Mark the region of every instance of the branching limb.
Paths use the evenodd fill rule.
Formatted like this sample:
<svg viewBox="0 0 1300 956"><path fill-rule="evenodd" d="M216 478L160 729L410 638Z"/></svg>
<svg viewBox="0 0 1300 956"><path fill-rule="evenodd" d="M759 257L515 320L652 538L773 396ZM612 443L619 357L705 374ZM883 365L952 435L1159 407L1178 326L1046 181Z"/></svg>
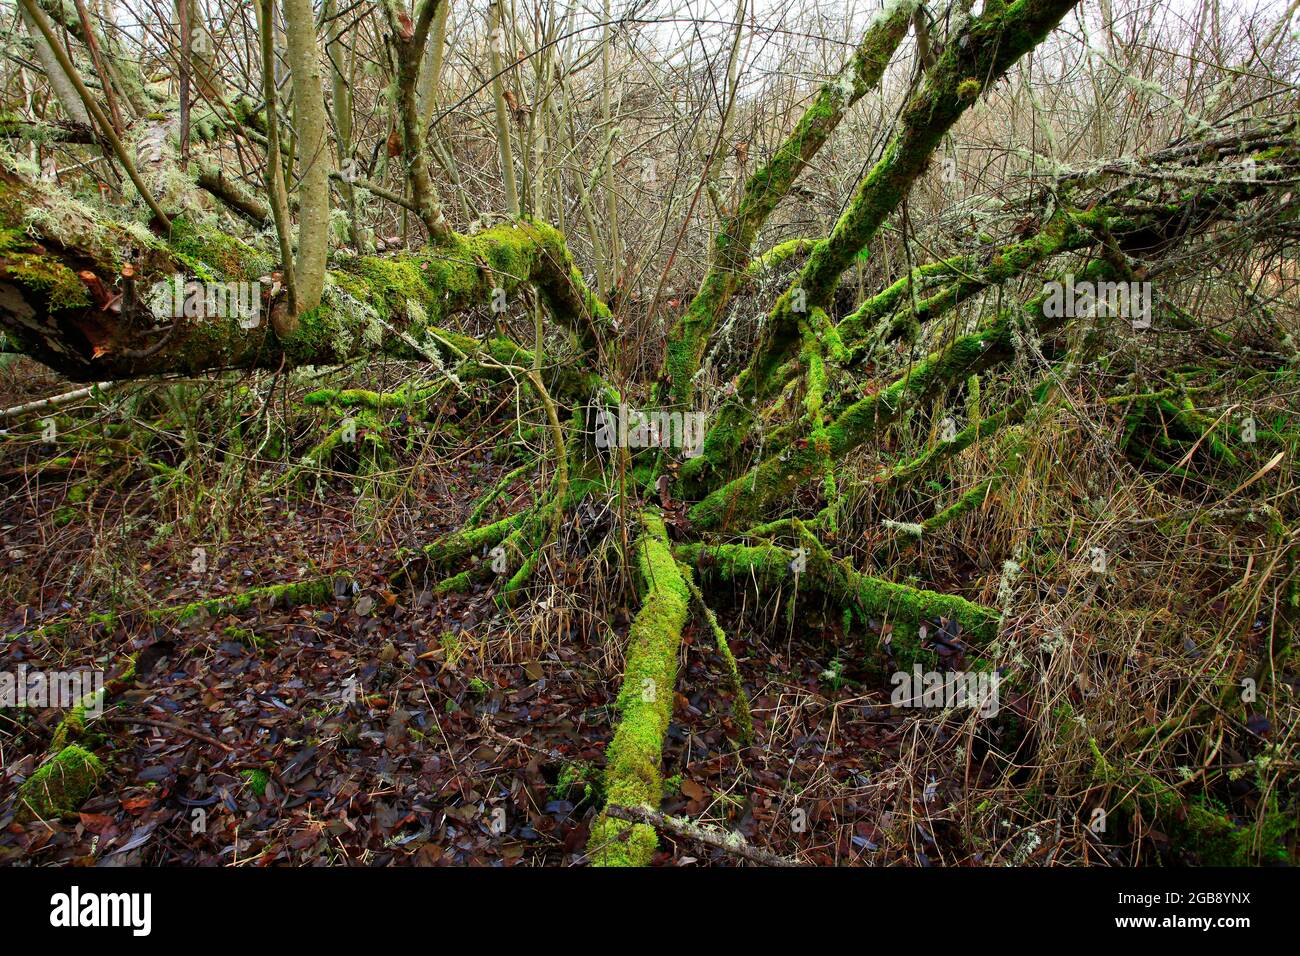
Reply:
<svg viewBox="0 0 1300 956"><path fill-rule="evenodd" d="M764 866L781 867L799 867L799 862L750 845L741 834L702 827L685 818L669 816L643 807L627 807L612 805L605 810L609 816L663 830L707 846L712 847Z"/></svg>
<svg viewBox="0 0 1300 956"><path fill-rule="evenodd" d="M736 212L714 239L714 260L695 297L670 333L665 361L672 404L690 407L694 389L693 381L709 339L744 274L758 231L855 102L877 85L893 53L906 33L912 11L919 0L898 0L885 7L872 22L851 59L837 76L823 86L789 137L777 149L771 160L749 178Z"/></svg>
<svg viewBox="0 0 1300 956"><path fill-rule="evenodd" d="M998 611L959 597L894 583L856 571L847 560L834 558L809 534L799 539L804 551L805 570L798 574L798 587L820 590L843 605L856 607L867 617L898 619L914 624L936 618L946 618L957 622L980 643L992 640L997 635ZM728 544L689 543L677 546L676 553L681 560L696 567L702 575L740 581L759 580L775 585L796 583L795 563L797 552L770 545L752 546Z"/></svg>
<svg viewBox="0 0 1300 956"><path fill-rule="evenodd" d="M722 658L727 669L733 692L733 715L740 729L742 742L747 745L752 745L754 738L752 719L748 699L744 689L738 664L728 643L726 635L712 610L707 604L698 586L691 578L689 569L685 569L682 574L682 578L703 615L715 639L719 654Z"/></svg>

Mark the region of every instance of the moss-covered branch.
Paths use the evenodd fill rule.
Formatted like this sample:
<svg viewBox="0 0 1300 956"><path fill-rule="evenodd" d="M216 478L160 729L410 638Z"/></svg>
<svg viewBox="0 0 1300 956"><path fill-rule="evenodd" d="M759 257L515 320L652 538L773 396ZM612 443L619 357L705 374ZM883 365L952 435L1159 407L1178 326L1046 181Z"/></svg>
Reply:
<svg viewBox="0 0 1300 956"><path fill-rule="evenodd" d="M437 327L439 322L468 309L499 307L527 285L535 289L557 320L574 328L584 346L595 347L610 323L609 312L582 282L559 231L527 219L502 225L472 236L451 235L445 242L393 257L362 256L340 259L328 274L321 306L294 318L271 280L276 258L261 248L178 218L168 238L158 237L139 225L115 222L45 186L0 173L0 325L19 349L77 381L130 378L163 373L193 373L211 369L340 364L379 352L419 360L455 354L447 344L458 337ZM206 300L218 306L179 306ZM461 335L460 343L479 346Z"/></svg>
<svg viewBox="0 0 1300 956"><path fill-rule="evenodd" d="M642 606L631 627L623 684L616 702L621 717L606 753L605 783L608 803L615 806L657 808L662 796L661 756L663 739L671 717L681 631L687 620L691 595L669 545L662 517L648 512L642 515L642 530L636 544L638 566L645 594ZM648 864L658 841L654 829L644 823L631 824L606 813L601 815L591 829L587 853L597 866L638 866Z"/></svg>
<svg viewBox="0 0 1300 956"><path fill-rule="evenodd" d="M923 323L969 299L984 288L1002 284L1055 255L1092 245L1097 240L1082 227L1084 222L1105 222L1105 211L1095 209L1073 214L1062 206L1034 235L995 250L982 265L972 257L959 257L923 266L913 271L911 278L904 276L876 295L869 298L838 324L840 335L847 342L857 342L876 333L880 341L889 341L899 336L914 323ZM909 285L936 276L951 276L952 280L914 303L905 298ZM890 323L883 329L877 329L878 323L888 318Z"/></svg>
<svg viewBox="0 0 1300 956"><path fill-rule="evenodd" d="M1014 355L1012 322L1023 321L1043 334L1062 326L1069 318L1045 315L1043 307L1050 293L1044 291L1022 307L1006 311L974 333L960 337L916 364L910 371L890 385L849 405L813 439L770 457L746 473L712 492L692 508L689 515L694 526L705 529L752 525L771 503L791 493L801 483L821 475L827 457L836 462L900 416L906 407L933 398L970 375L1007 361ZM1111 275L1112 266L1099 260L1082 269L1075 282L1091 281Z"/></svg>
<svg viewBox="0 0 1300 956"><path fill-rule="evenodd" d="M695 297L670 333L665 363L673 403L685 407L691 406L694 377L711 334L736 289L743 279L758 231L855 102L876 86L905 33L918 0L892 0L876 15L855 52L837 76L824 83L794 129L769 160L750 177L735 213L715 237L713 262ZM800 251L798 246L779 247L782 256Z"/></svg>
<svg viewBox="0 0 1300 956"><path fill-rule="evenodd" d="M796 280L771 309L742 383L741 400L766 401L784 385L784 379L777 374L800 346L799 322L815 310L831 311L832 297L843 274L928 167L932 155L941 140L986 86L1000 78L1020 57L1037 45L1078 0L1021 0L1004 9L988 10L950 43L903 110L897 130L879 160L857 186L851 200L828 237L817 243ZM738 449L749 429L743 415L734 410L719 421L719 433L706 440L706 453L715 469Z"/></svg>
<svg viewBox="0 0 1300 956"><path fill-rule="evenodd" d="M995 610L959 597L899 584L856 571L847 559L836 559L808 534L798 539L803 548L803 568L799 586L824 592L842 604L855 606L866 616L901 620L914 624L937 618L946 618L957 622L978 641L990 641L996 636L999 615ZM790 551L771 545L689 543L677 546L676 553L681 560L698 568L702 576L714 576L727 580L757 580L777 586L796 583Z"/></svg>

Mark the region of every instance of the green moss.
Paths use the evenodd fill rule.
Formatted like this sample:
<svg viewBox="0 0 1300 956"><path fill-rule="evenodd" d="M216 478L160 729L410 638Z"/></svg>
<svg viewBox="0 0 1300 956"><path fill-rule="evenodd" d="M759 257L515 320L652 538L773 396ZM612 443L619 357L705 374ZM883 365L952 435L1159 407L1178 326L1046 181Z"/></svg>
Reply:
<svg viewBox="0 0 1300 956"><path fill-rule="evenodd" d="M658 836L654 828L642 823L631 823L603 814L592 827L587 844L588 855L593 865L603 867L640 867L649 863L658 845Z"/></svg>
<svg viewBox="0 0 1300 956"><path fill-rule="evenodd" d="M250 629L233 626L229 626L224 629L224 635L230 640L238 642L254 650L260 649L267 643L266 639L258 635Z"/></svg>
<svg viewBox="0 0 1300 956"><path fill-rule="evenodd" d="M713 423L708 430L698 456L688 459L680 469L684 492L691 497L697 497L706 490L709 480L715 476L723 473L755 424L755 417L751 409L742 401L732 400L724 404L717 412Z"/></svg>
<svg viewBox="0 0 1300 956"><path fill-rule="evenodd" d="M51 749L55 751L61 751L69 744L80 740L85 732L85 705L78 705L70 710L58 725L52 738Z"/></svg>
<svg viewBox="0 0 1300 956"><path fill-rule="evenodd" d="M117 622L117 617L115 612L91 612L86 615L85 622L88 627L92 629L100 628L109 629L113 628Z"/></svg>
<svg viewBox="0 0 1300 956"><path fill-rule="evenodd" d="M355 262L353 269L368 285L372 298L384 302L392 313L404 309L407 299L425 299L431 297L429 286L425 285L420 265L414 260L407 258L364 256Z"/></svg>
<svg viewBox="0 0 1300 956"><path fill-rule="evenodd" d="M960 43L949 44L901 113L896 132L869 173L859 182L849 203L827 239L815 245L794 286L802 290L810 307L828 307L842 276L923 174L940 142L969 106L970 77L982 77L986 83L996 81L1049 31L1078 0L1020 0L1000 16L980 16ZM791 329L797 320L784 296L772 310L751 364L761 382L768 379L767 371L784 363L798 337ZM715 527L740 503L732 488L724 500L711 502L698 514ZM754 475L764 495L787 494L804 474L792 482L763 481L763 476ZM750 522L757 516L748 508L743 517Z"/></svg>
<svg viewBox="0 0 1300 956"><path fill-rule="evenodd" d="M205 615L215 616L243 612L253 608L262 600L278 606L287 607L328 603L334 596L335 576L326 576L321 578L257 588L229 597L205 600L178 607L167 608L152 612L150 616L156 619L174 619L177 624L184 624Z"/></svg>
<svg viewBox="0 0 1300 956"><path fill-rule="evenodd" d="M581 788L582 794L578 802L588 802L602 797L603 791L600 773L588 764L581 761L563 763L551 793L554 799L569 799L576 788Z"/></svg>
<svg viewBox="0 0 1300 956"><path fill-rule="evenodd" d="M1116 809L1126 816L1140 813L1154 820L1159 829L1169 837L1172 845L1206 866L1249 866L1263 863L1284 864L1292 861L1288 848L1290 834L1300 826L1300 819L1294 811L1280 808L1276 793L1272 794L1254 826L1234 820L1224 808L1202 794L1188 800L1176 789L1152 775L1138 770L1122 771L1106 761L1095 740L1089 740L1094 762L1094 777L1122 795Z"/></svg>
<svg viewBox="0 0 1300 956"><path fill-rule="evenodd" d="M268 252L214 227L209 223L194 222L185 217L173 217L168 246L174 254L193 269L195 275L207 281L216 281L226 279L256 279L271 272L275 265L274 259Z"/></svg>
<svg viewBox="0 0 1300 956"><path fill-rule="evenodd" d="M527 512L518 512L507 517L478 528L456 532L423 548L422 552L434 569L445 569L466 556L500 544L507 536L520 527L527 517Z"/></svg>
<svg viewBox="0 0 1300 956"><path fill-rule="evenodd" d="M714 262L691 303L670 332L665 357L665 372L669 381L669 399L678 407L687 408L693 406L693 381L709 337L738 286L760 228L840 122L848 109L879 81L895 49L905 35L916 3L910 0L889 5L872 22L850 60L839 74L824 84L791 133L770 158L749 177L735 214L714 239ZM778 259L797 250L795 246L786 246ZM821 243L799 246L799 250L820 248Z"/></svg>
<svg viewBox="0 0 1300 956"><path fill-rule="evenodd" d="M900 620L893 622L893 629L889 637L889 649L898 670L909 671L917 664L921 665L923 671L935 670L938 666L938 656L934 651L923 648L919 633L919 626L915 620Z"/></svg>
<svg viewBox="0 0 1300 956"><path fill-rule="evenodd" d="M817 240L803 237L787 240L777 244L767 251L755 257L745 269L746 276L751 279L776 271L796 257L804 255L812 249Z"/></svg>
<svg viewBox="0 0 1300 956"><path fill-rule="evenodd" d="M241 775L244 779L247 787L254 795L260 798L264 795L270 780L270 775L266 769L259 768L255 769L248 769L241 771Z"/></svg>
<svg viewBox="0 0 1300 956"><path fill-rule="evenodd" d="M124 682L129 682L134 681L137 671L139 652L135 652L126 656L125 661L125 666L118 680Z"/></svg>
<svg viewBox="0 0 1300 956"><path fill-rule="evenodd" d="M442 392L442 383L436 383L427 387L409 387L405 385L391 392L379 392L363 389L322 389L308 393L303 399L304 404L311 406L361 407L376 410L386 408L410 408Z"/></svg>
<svg viewBox="0 0 1300 956"><path fill-rule="evenodd" d="M523 219L470 236L453 234L437 245L399 256L361 256L343 261L331 272L321 306L299 317L296 329L282 336L281 346L299 362L344 361L363 353L361 341L373 349L388 329L404 333L388 337L384 348L409 357L425 357L425 349L432 347L444 357L462 358L483 348L477 341L436 327L448 315L490 305L498 288L511 298L525 283L532 283L553 315L589 340L592 328L610 326L609 311L589 292L573 264L561 233L542 224Z"/></svg>
<svg viewBox="0 0 1300 956"><path fill-rule="evenodd" d="M660 764L663 738L671 717L681 631L687 620L690 593L670 550L662 517L648 512L642 516L643 530L637 542L638 564L646 599L631 628L623 682L616 704L621 718L606 752L605 782L608 802L613 805L658 807L662 794ZM592 830L588 847L593 863L601 866L644 865L650 861L657 842L653 828L602 815Z"/></svg>
<svg viewBox="0 0 1300 956"><path fill-rule="evenodd" d="M822 449L813 441L805 447L774 454L747 473L714 490L690 509L691 524L702 531L731 526L747 527L759 520L768 506L813 477L821 477L826 456L838 461L899 417L907 407L933 398L938 392L963 379L1009 359L1013 354L1012 321L1021 318L1035 325L1041 335L1068 321L1065 317L1046 318L1041 311L1047 297L1046 292L1013 310L1006 310L977 331L958 338L914 365L909 372L878 392L859 399L843 410L823 431L829 447ZM1098 259L1082 270L1076 279L1091 281L1111 275L1111 265Z"/></svg>
<svg viewBox="0 0 1300 956"><path fill-rule="evenodd" d="M98 757L76 744L65 747L33 773L19 788L17 819L22 822L38 819L49 819L75 813L95 789L106 771Z"/></svg>
<svg viewBox="0 0 1300 956"><path fill-rule="evenodd" d="M939 618L954 620L974 640L984 642L996 637L999 616L995 610L957 597L893 582L856 572L847 561L833 559L812 537L806 537L806 572L800 586L821 590L844 602L851 602L864 618L874 617L915 625L923 621ZM774 546L711 545L700 543L678 545L676 552L681 559L700 568L702 573L738 581L761 580L776 584L787 583L793 586L790 552ZM906 641L905 632L894 639Z"/></svg>
<svg viewBox="0 0 1300 956"><path fill-rule="evenodd" d="M8 252L0 256L0 270L22 285L46 298L51 311L88 308L92 303L86 287L73 270L53 256L27 253Z"/></svg>
<svg viewBox="0 0 1300 956"><path fill-rule="evenodd" d="M455 632L448 630L442 633L439 638L439 645L444 652L446 665L453 667L457 665L465 652L461 639Z"/></svg>

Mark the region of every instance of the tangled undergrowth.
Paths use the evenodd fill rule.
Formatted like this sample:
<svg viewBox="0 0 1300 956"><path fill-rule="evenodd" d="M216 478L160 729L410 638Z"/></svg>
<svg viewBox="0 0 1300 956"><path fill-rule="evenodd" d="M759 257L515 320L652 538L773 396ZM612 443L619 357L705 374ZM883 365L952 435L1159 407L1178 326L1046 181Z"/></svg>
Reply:
<svg viewBox="0 0 1300 956"><path fill-rule="evenodd" d="M92 659L109 675L110 705L104 715L70 723L63 712L7 709L0 736L4 748L3 817L25 821L40 754L70 745L96 761L78 807L49 822L7 827L0 855L149 862L583 863L600 850L592 835L617 715L637 585L620 573L640 530L636 515L588 494L566 514L523 591L506 609L495 602L503 584L489 573L463 593L440 594L417 547L461 527L472 512L483 525L526 508L553 477L545 473L545 422L499 390L498 401L466 401L453 387L412 385L408 367L128 385L40 417L13 422L2 438L7 665L54 666ZM1296 671L1288 653L1295 625L1295 537L1279 520L1284 503L1222 506L1242 472L1163 406L1197 394L1201 413L1226 419L1245 406L1273 431L1293 430L1299 375L1285 363L1272 371L1218 370L1212 396L1194 372L1128 369L1072 379L1018 447L1018 466L990 485L1004 452L1001 441L979 439L923 482L893 485L889 462L909 461L942 444L950 408L900 419L876 453L852 459L838 480L847 491L828 548L899 583L968 598L1001 615L991 644L946 617L921 622L857 617L789 574L700 565L725 642L691 599L679 654L661 770L664 810L803 864L1280 863L1295 859L1297 798ZM997 711L895 706L893 674L988 669L1002 675ZM656 860L667 864L737 861L737 855L662 827ZM1138 429L1162 429L1171 442L1163 474L1125 443ZM963 416L1014 406L1018 394L958 396ZM21 361L4 371L10 395L29 390L41 374ZM735 657L752 732L737 705L726 648ZM1256 479L1288 487L1288 459ZM916 532L956 498L959 514ZM798 529L774 533L798 557Z"/></svg>
<svg viewBox="0 0 1300 956"><path fill-rule="evenodd" d="M659 90L651 114L612 110L608 74L601 89L602 177L582 167L573 112L562 125L547 79L528 110L493 83L505 216L470 213L487 162L449 135L463 100L431 125L417 87L440 5L388 6L376 33L400 107L354 142L343 74L333 61L333 131L318 84L298 82L284 169L272 4L259 6L259 67L188 140L186 93L126 123L168 188L157 198L114 135L108 138L135 191L97 189L92 172L44 177L39 147L0 170L0 315L5 345L91 387L34 405L30 366L14 365L4 434L6 651L13 664L97 661L109 685L64 713L7 713L5 853L22 857L253 861L894 863L1280 863L1296 855L1294 631L1300 618L1295 223L1300 141L1287 17L1227 42L1216 64L1148 34L1143 10L1095 16L1072 0L933 5L892 0L852 30L854 43L783 105L738 86L744 19L738 16L717 129L652 114L694 83L631 70ZM315 75L310 3L285 10L291 73ZM628 193L628 136L676 166ZM514 178L512 117L538 160L522 202ZM261 168L269 208L222 179ZM55 37L32 0L23 1L53 57ZM346 159L365 142L373 155L365 178Z"/></svg>

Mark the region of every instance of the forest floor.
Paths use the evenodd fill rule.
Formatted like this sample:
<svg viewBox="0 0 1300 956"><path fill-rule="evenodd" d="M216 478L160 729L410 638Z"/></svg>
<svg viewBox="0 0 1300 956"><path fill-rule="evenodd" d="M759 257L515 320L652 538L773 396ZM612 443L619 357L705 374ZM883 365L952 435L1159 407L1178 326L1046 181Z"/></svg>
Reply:
<svg viewBox="0 0 1300 956"><path fill-rule="evenodd" d="M589 829L603 803L601 778L635 605L623 565L582 545L586 531L561 533L521 607L499 612L490 588L436 598L420 574L395 582L396 556L461 526L473 504L509 470L515 408L463 423L450 395L414 416L390 409L381 424L401 494L380 494L346 454L286 485L279 479L338 419L302 401L315 379L285 389L266 379L154 385L57 413L63 433L46 443L38 420L0 431L0 672L92 668L106 675L111 699L80 740L108 769L76 816L20 823L18 787L46 762L65 710L0 708L0 865L584 865ZM708 596L737 659L755 730L747 746L732 713L732 686L710 629L695 615L684 631L663 762L663 812L744 836L751 845L807 865L1117 864L1197 861L1169 831L1202 806L1221 808L1239 851L1253 819L1279 820L1281 852L1294 852L1294 822L1267 809L1293 785L1286 708L1279 709L1280 744L1264 716L1253 717L1205 758L1178 740L1134 757L1119 727L1157 725L1188 711L1179 694L1199 679L1227 605L1215 568L1167 564L1167 544L1136 518L1124 583L1104 591L1074 562L1025 577L1006 660L1038 662L1051 681L1004 686L995 720L964 710L894 708L889 623L846 621L810 593L708 581ZM1171 776L1196 761L1219 760L1228 770L1170 815L1116 824L1105 841L1089 830L1089 811L1103 800L1091 772L1095 740L1112 766L1167 764ZM977 530L936 542L925 587L985 600L999 569ZM265 586L333 577L333 599L295 607L263 600L239 613L201 614L183 624L149 614ZM68 389L67 383L26 361L0 375L0 408ZM736 865L738 856L662 829L656 865ZM976 657L950 622L931 620L921 645L943 671L964 671ZM512 480L485 519L517 512L550 478L525 472ZM1258 613L1233 632L1237 651L1261 655L1267 621ZM282 450L245 462L241 441L268 437L274 424ZM399 367L368 370L364 387L392 390L406 372ZM1075 644L1051 645L1053 620L1075 620ZM1292 701L1298 675L1278 670L1278 685ZM1088 474L1089 461L1066 461L1061 475ZM1062 501L1041 476L1033 477L1046 501ZM605 511L603 541L618 541Z"/></svg>
<svg viewBox="0 0 1300 956"><path fill-rule="evenodd" d="M0 517L6 554L18 552L51 583L42 601L62 620L79 621L57 643L40 636L40 601L6 608L0 668L57 668L72 659L111 662L138 652L135 680L110 711L113 722L90 723L112 772L74 822L13 824L15 781L31 774L62 712L40 712L10 743L0 782L0 862L132 864L239 864L312 863L525 865L582 863L588 825L594 816L617 679L605 642L584 628L539 636L501 660L471 635L494 609L487 595L440 598L386 590L387 549L339 551L350 512L342 497L313 507L266 502L287 512L274 537L229 542L221 566L204 582L169 572L190 558L169 542L138 541L138 584L168 606L284 581L287 567L347 567L356 580L329 607L259 608L176 628L123 618L112 626L85 623L99 607L66 602L57 584L80 552L76 535L45 544L63 495L8 496ZM822 864L867 861L882 849L880 824L855 812L854 793L871 786L871 771L895 752L904 719L891 716L887 689L865 690L853 665L827 670L832 623L800 614L785 643L732 639L751 698L757 741L742 750L725 693L725 670L709 635L693 624L684 635L684 665L668 735L664 773L671 789L663 810L737 829L756 845ZM729 861L725 854L686 841L660 855L665 866ZM914 860L927 863L935 836L918 833ZM620 614L610 629L625 637L628 617ZM935 800L936 788L918 780L917 793Z"/></svg>
<svg viewBox="0 0 1300 956"><path fill-rule="evenodd" d="M352 489L329 486L311 501L263 498L259 529L233 529L205 574L191 571L191 548L146 520L125 524L131 496L93 496L67 521L70 481L12 470L4 476L0 528L9 584L1 615L0 670L72 667L94 661L112 680L135 654L136 674L100 720L89 722L90 741L110 772L75 820L15 824L16 785L38 765L63 712L36 710L0 726L0 863L267 865L273 864L566 865L584 862L588 828L600 804L600 776L631 611L620 609L607 621L503 640L488 593L438 598L412 587L388 589L393 547L357 537ZM858 798L873 788L873 770L894 760L905 722L888 707L889 689L856 662L833 659L842 624L801 605L774 641L747 637L742 607L723 615L751 700L757 739L745 749L730 714L725 668L707 631L693 622L683 636L683 661L665 753L666 812L738 830L753 844L812 863L959 861L943 838L944 822L886 841L879 818L859 811ZM352 576L328 607L267 606L172 627L126 611L104 624L90 616L107 610L100 601L68 593L67 582L98 550L101 528L132 529L114 544L116 565L144 609L177 606L314 574L345 571ZM416 510L429 517L428 535L454 526L475 496L462 492L495 482L502 467L470 449L439 473L427 475ZM669 836L656 862L673 865L734 862L724 852ZM916 779L916 804L942 804L942 789L961 782Z"/></svg>

